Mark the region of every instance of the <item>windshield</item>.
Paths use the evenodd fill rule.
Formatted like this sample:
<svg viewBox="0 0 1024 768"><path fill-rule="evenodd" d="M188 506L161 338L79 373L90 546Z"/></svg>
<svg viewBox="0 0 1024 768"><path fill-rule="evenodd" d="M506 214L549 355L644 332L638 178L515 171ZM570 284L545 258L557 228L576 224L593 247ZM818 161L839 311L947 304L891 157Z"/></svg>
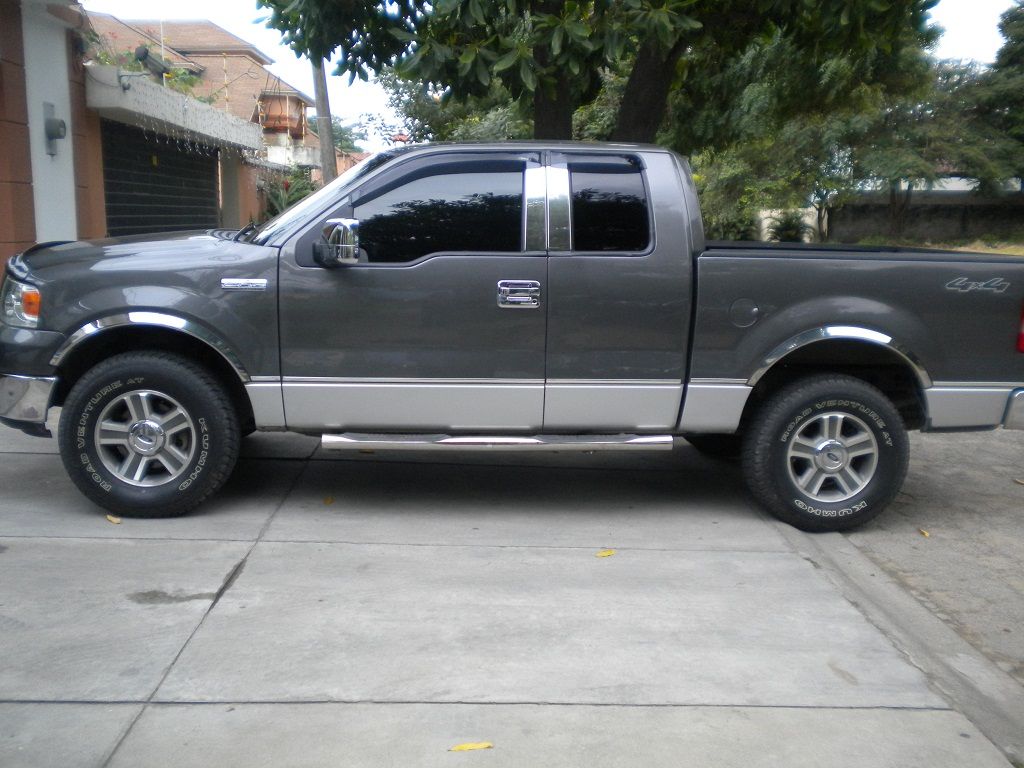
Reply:
<svg viewBox="0 0 1024 768"><path fill-rule="evenodd" d="M368 173L394 157L394 151L385 151L370 156L348 170L327 185L288 208L255 229L244 239L259 244L264 244L279 233L289 230L297 223L305 222L310 214L328 206L332 199L336 199L340 190L362 176Z"/></svg>

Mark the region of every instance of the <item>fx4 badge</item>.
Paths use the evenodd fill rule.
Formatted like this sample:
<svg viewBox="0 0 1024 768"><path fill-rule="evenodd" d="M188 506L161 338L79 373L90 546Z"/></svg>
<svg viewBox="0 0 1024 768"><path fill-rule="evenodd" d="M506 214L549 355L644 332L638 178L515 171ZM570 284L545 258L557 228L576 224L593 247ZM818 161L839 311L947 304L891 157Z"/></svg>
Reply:
<svg viewBox="0 0 1024 768"><path fill-rule="evenodd" d="M1000 278L993 278L986 281L971 281L966 277L959 277L952 280L945 285L946 290L953 290L961 292L982 291L991 291L995 293L1003 293L1010 287L1010 283Z"/></svg>

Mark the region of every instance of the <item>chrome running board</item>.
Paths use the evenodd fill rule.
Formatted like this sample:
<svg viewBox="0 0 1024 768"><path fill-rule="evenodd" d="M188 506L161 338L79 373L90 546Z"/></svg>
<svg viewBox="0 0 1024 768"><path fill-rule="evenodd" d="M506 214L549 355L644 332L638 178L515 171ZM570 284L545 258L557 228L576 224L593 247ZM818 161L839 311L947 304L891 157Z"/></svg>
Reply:
<svg viewBox="0 0 1024 768"><path fill-rule="evenodd" d="M321 445L324 450L403 450L430 451L442 450L481 451L557 451L580 452L645 450L643 451L672 450L673 438L669 435L643 435L627 434L605 435L547 435L525 436L464 436L408 434L375 434L343 433L345 434L322 434Z"/></svg>

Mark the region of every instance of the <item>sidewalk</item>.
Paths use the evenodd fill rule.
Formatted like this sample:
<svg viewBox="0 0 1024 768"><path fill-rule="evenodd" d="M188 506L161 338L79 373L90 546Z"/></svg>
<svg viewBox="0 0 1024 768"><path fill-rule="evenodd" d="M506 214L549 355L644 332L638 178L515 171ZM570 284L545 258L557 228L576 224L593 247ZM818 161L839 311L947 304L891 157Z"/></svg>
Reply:
<svg viewBox="0 0 1024 768"><path fill-rule="evenodd" d="M532 766L1007 766L1004 757L838 589L830 578L744 498L735 468L703 459L686 447L661 456L467 457L459 464L406 455L325 459L315 452L316 442L288 435L251 438L235 476L222 493L196 515L176 520L107 522L67 481L52 441L31 440L4 428L0 437L0 766L19 766ZM491 742L493 749L464 753L447 751L465 742Z"/></svg>

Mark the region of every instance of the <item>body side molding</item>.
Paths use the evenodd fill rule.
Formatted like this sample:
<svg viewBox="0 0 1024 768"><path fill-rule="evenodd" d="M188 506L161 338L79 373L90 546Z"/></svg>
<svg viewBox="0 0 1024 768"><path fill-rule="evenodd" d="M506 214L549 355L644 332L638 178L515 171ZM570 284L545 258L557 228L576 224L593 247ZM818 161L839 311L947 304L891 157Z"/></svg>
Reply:
<svg viewBox="0 0 1024 768"><path fill-rule="evenodd" d="M734 433L739 426L743 412L752 389L745 380L735 379L693 378L687 386L683 407L678 426L678 431L684 433Z"/></svg>
<svg viewBox="0 0 1024 768"><path fill-rule="evenodd" d="M69 336L54 354L50 361L51 366L59 366L69 353L88 339L111 328L130 326L154 326L182 332L206 344L216 350L235 371L243 383L250 382L250 376L239 359L225 342L205 327L193 321L173 315L149 311L130 311L95 320L83 326Z"/></svg>
<svg viewBox="0 0 1024 768"><path fill-rule="evenodd" d="M928 418L924 431L960 429L990 429L1003 425L1011 429L1024 428L1024 421L1021 417L1024 400L1024 385L968 385L937 382L935 386L925 390Z"/></svg>

